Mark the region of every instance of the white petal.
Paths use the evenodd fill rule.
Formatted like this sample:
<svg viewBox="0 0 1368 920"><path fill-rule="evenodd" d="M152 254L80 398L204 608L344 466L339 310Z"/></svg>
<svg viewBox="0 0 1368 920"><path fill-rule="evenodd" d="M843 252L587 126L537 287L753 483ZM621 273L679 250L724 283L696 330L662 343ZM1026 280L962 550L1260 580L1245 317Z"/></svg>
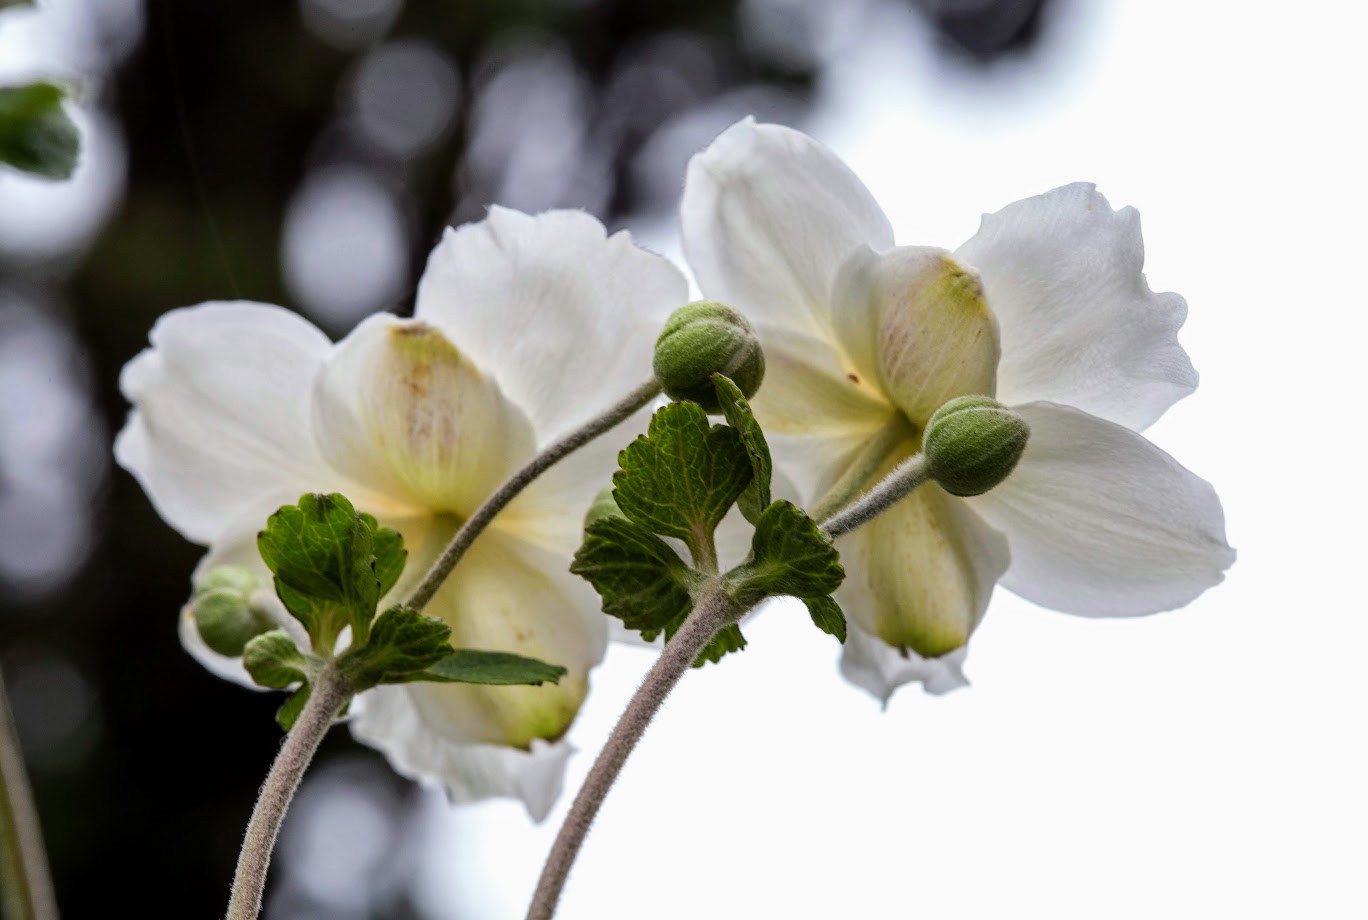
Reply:
<svg viewBox="0 0 1368 920"><path fill-rule="evenodd" d="M249 303L210 303L168 312L157 321L150 335L152 346L124 366L119 386L135 407L114 445L115 459L138 479L161 516L189 540L208 544L243 508L287 484L301 492L339 487L341 480L320 457L309 431L309 385L331 344L324 335L301 317L279 307Z"/></svg>
<svg viewBox="0 0 1368 920"><path fill-rule="evenodd" d="M681 210L684 245L690 266L705 296L728 303L756 322L778 323L818 335L829 326L829 295L841 264L858 245L886 250L894 242L890 224L868 190L833 152L799 131L746 119L728 128L707 149L690 160Z"/></svg>
<svg viewBox="0 0 1368 920"><path fill-rule="evenodd" d="M750 404L765 433L776 462L796 488L800 503L806 506L820 497L866 442L890 423L898 411L884 398L876 381L851 369L839 351L828 342L782 326L764 325L757 328L766 354L766 379Z"/></svg>
<svg viewBox="0 0 1368 920"><path fill-rule="evenodd" d="M358 711L351 723L352 733L359 741L383 751L395 771L412 779L441 783L453 804L495 797L512 797L523 801L531 818L539 822L545 818L561 792L565 766L574 749L564 739L551 743L538 739L526 750L499 745L455 741L431 730L409 687L380 687L357 698Z"/></svg>
<svg viewBox="0 0 1368 920"><path fill-rule="evenodd" d="M842 651L840 670L845 678L877 698L886 706L894 691L902 685L919 681L927 692L939 695L969 685L963 671L963 665L968 649L967 645L937 658L924 658L913 651L896 649L874 637L853 621L848 621L848 635Z"/></svg>
<svg viewBox="0 0 1368 920"><path fill-rule="evenodd" d="M511 652L567 667L568 673L557 683L534 687L457 684L425 684L411 689L414 699L424 713L429 729L457 741L475 741L524 747L534 739L558 739L573 721L588 690L588 673L601 659L607 645L607 618L600 612L598 599L587 583L569 573L570 555L547 552L498 522L482 533L423 612L446 621L452 628L451 642L455 647ZM387 522L401 531L410 552L409 564L393 596L406 596L454 532L455 521L434 518Z"/></svg>
<svg viewBox="0 0 1368 920"><path fill-rule="evenodd" d="M1000 352L997 323L986 301L980 280L942 250L929 247L899 247L880 254L861 247L844 264L833 291L834 325L843 347L865 374L874 374L881 389L918 428L923 427L935 411L950 398L970 394L993 395Z"/></svg>
<svg viewBox="0 0 1368 920"><path fill-rule="evenodd" d="M1008 404L1042 399L1069 405L1137 430L1143 430L1176 401L1194 390L1198 378L1176 336L1186 316L1186 302L1177 294L1151 292L1142 272L1144 255L1138 211L1130 207L1115 212L1092 184L1078 183L1015 203L983 219L980 230L955 253L957 259L978 270L1001 329L1002 358L998 376L998 398Z"/></svg>
<svg viewBox="0 0 1368 920"><path fill-rule="evenodd" d="M652 376L653 345L670 313L688 301L688 286L680 271L665 259L635 246L624 231L608 237L601 223L587 213L559 210L534 216L495 207L486 220L447 231L430 258L418 290L416 316L436 324L528 414L541 445L603 411Z"/></svg>
<svg viewBox="0 0 1368 920"><path fill-rule="evenodd" d="M997 581L1010 561L1005 540L964 503L928 483L861 528L836 541L847 576L835 595L849 619L893 650L906 649L926 657L942 657L965 644L983 616Z"/></svg>
<svg viewBox="0 0 1368 920"><path fill-rule="evenodd" d="M521 464L531 457L534 449L531 427L518 408L435 327L418 320L401 320L386 313L365 319L334 351L318 376L314 391L314 425L321 448L332 465L372 490L419 510L444 511L467 516ZM365 499L351 495L354 505L366 506Z"/></svg>
<svg viewBox="0 0 1368 920"><path fill-rule="evenodd" d="M984 518L1008 537L1013 562L1002 581L1004 586L1033 602L1065 612L1089 616L1134 616L1180 607L1221 581L1235 554L1226 542L1223 509L1212 487L1134 431L1072 408L1046 402L1014 407L1031 426L1030 440L1019 466L997 489L969 501Z"/></svg>

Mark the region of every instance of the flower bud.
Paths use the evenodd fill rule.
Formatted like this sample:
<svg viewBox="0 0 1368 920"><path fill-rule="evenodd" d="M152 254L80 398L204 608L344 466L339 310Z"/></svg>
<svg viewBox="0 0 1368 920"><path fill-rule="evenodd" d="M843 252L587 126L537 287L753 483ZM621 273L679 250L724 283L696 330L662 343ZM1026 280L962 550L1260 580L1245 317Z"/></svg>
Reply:
<svg viewBox="0 0 1368 920"><path fill-rule="evenodd" d="M930 475L945 491L957 496L974 496L988 491L1006 479L1021 458L1029 437L1029 427L1020 416L987 396L961 396L946 402L930 417L922 443Z"/></svg>
<svg viewBox="0 0 1368 920"><path fill-rule="evenodd" d="M721 303L702 301L683 306L671 316L656 343L654 357L654 371L665 393L673 399L695 402L711 415L722 412L711 377L716 372L731 379L748 399L757 391L764 377L765 361L755 331L742 315Z"/></svg>
<svg viewBox="0 0 1368 920"><path fill-rule="evenodd" d="M272 629L276 624L252 602L252 596L259 588L257 577L248 569L240 566L224 566L210 570L197 582L191 601L192 615L200 635L212 651L230 657L240 657L247 642L256 636Z"/></svg>

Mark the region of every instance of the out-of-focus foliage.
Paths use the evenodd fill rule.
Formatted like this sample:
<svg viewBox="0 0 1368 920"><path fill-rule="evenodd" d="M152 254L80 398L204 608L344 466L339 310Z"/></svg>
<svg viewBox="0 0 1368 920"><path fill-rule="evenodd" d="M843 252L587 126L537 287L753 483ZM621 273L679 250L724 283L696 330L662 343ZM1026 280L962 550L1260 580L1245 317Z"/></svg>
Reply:
<svg viewBox="0 0 1368 920"><path fill-rule="evenodd" d="M57 85L42 82L15 86L0 87L0 161L18 169L51 179L66 179L75 171L79 148L79 135L75 126L62 108L63 90Z"/></svg>

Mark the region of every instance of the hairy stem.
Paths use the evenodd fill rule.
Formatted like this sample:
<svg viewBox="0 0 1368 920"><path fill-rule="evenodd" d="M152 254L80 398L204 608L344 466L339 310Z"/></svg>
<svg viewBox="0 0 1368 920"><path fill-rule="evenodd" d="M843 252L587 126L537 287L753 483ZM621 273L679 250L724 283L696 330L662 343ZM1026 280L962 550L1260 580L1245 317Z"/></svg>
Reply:
<svg viewBox="0 0 1368 920"><path fill-rule="evenodd" d="M527 920L549 920L553 916L570 870L594 819L626 761L665 699L716 633L745 612L725 591L720 581L714 578L680 628L666 645L661 655L628 704L574 800L549 854L527 914Z"/></svg>
<svg viewBox="0 0 1368 920"><path fill-rule="evenodd" d="M503 508L538 477L561 459L620 424L659 395L661 391L660 383L654 377L638 387L606 411L547 447L495 491L456 532L451 541L407 601L407 606L419 611L428 603L475 540Z"/></svg>
<svg viewBox="0 0 1368 920"><path fill-rule="evenodd" d="M0 675L0 916L7 920L57 920L55 896L50 876L40 828L1 674Z"/></svg>
<svg viewBox="0 0 1368 920"><path fill-rule="evenodd" d="M924 454L916 454L899 465L886 477L852 504L823 521L820 527L834 538L855 529L888 509L930 479Z"/></svg>
<svg viewBox="0 0 1368 920"><path fill-rule="evenodd" d="M315 679L310 696L284 741L261 790L248 826L237 866L227 913L228 920L255 920L260 912L267 871L275 843L286 812L306 770L338 711L351 695L351 689L329 662Z"/></svg>

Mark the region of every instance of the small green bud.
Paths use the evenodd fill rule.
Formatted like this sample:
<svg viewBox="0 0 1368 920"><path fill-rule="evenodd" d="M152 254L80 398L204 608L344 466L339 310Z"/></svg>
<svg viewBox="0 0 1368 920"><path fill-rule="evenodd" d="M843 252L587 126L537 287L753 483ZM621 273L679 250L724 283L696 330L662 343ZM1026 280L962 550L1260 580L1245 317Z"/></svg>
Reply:
<svg viewBox="0 0 1368 920"><path fill-rule="evenodd" d="M686 400L699 404L708 414L719 414L723 411L711 379L715 372L731 379L748 399L753 396L763 380L765 368L764 356L754 329L742 315L721 303L702 301L686 305L673 313L655 344L654 371L666 394L676 400Z"/></svg>
<svg viewBox="0 0 1368 920"><path fill-rule="evenodd" d="M611 517L625 518L614 497L614 487L608 486L599 493L585 514L584 524L586 528L597 521Z"/></svg>
<svg viewBox="0 0 1368 920"><path fill-rule="evenodd" d="M967 497L985 493L1005 480L1020 460L1029 438L1029 427L1020 416L987 396L960 396L945 403L929 418L923 443L923 449L931 477L946 491L954 495Z"/></svg>
<svg viewBox="0 0 1368 920"><path fill-rule="evenodd" d="M277 625L252 602L252 596L259 589L258 578L248 569L241 566L224 566L210 570L196 583L191 602L194 620L201 636L211 650L229 657L240 657L248 641Z"/></svg>

